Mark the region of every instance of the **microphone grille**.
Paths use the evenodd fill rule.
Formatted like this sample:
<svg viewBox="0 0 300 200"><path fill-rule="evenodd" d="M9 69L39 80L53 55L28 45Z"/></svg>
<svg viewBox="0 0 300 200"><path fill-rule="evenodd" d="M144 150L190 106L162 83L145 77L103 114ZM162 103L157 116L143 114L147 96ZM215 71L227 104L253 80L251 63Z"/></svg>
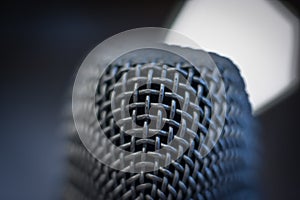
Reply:
<svg viewBox="0 0 300 200"><path fill-rule="evenodd" d="M212 53L209 54L218 67L225 85L227 108L224 125L221 136L211 151L204 157L199 157L198 149L207 136L207 131L211 124L212 111L211 92L206 82L198 71L193 66L182 59L174 58L174 56L161 56L161 52L154 50L138 51L122 57L110 64L100 77L95 96L95 103L96 113L99 124L95 125L83 124L83 125L96 130L100 126L106 136L115 146L135 154L142 152L147 153L153 153L163 147L168 149L170 143L182 129L181 118L196 112L200 113L198 121L190 119L187 123L198 128L193 134L197 137L181 139L183 144L188 144L188 149L182 153L180 148L172 150L173 154L181 155L169 165L150 172L132 173L115 170L103 164L93 157L83 146L74 128L70 137L70 167L69 180L64 199L240 199L252 198L252 193L251 161L253 136L251 128L252 121L251 110L243 81L236 66L228 59ZM187 90L195 95L196 99L190 99L183 95ZM124 106L128 106L130 118L123 118L125 110ZM142 167L149 168L154 167L146 161ZM140 80L146 84L136 85L136 80ZM128 105L124 104L125 100L129 101ZM124 129L129 130L125 134Z"/></svg>

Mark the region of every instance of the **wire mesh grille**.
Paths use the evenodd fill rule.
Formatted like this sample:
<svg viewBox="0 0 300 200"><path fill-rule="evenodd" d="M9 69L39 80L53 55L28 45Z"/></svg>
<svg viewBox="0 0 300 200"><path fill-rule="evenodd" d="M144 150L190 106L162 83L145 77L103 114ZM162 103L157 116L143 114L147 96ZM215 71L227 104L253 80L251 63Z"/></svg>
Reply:
<svg viewBox="0 0 300 200"><path fill-rule="evenodd" d="M160 168L156 171L143 173L126 173L114 170L100 163L83 147L74 128L70 137L70 165L69 182L65 194L65 199L242 199L251 199L251 183L250 168L248 160L251 153L247 145L247 139L251 140L251 111L243 81L233 63L227 59L215 54L211 54L221 73L226 87L226 99L228 106L225 125L221 137L211 152L204 158L199 157L198 147L201 140L205 135L211 115L211 105L206 83L197 71L187 63L176 63L172 65L166 64L162 61L158 62L154 60L146 63L136 63L131 60L124 60L121 64L111 65L100 78L96 96L97 116L104 133L116 145L128 151L135 152L143 151L148 152L154 151L163 146L167 146L169 141L173 139L179 127L181 116L185 113L191 113L193 109L200 110L199 124L201 125L193 141L188 141L189 149L178 159L172 162L169 166ZM126 74L130 69L139 75L135 78L144 79L149 83L130 92L130 113L133 121L143 126L153 120L154 124L164 124L158 134L146 138L138 138L122 132L113 119L113 112L118 112L111 109L111 103L121 102L122 97L121 93L113 99L112 94L114 88L122 89L123 85L116 82ZM185 110L179 105L179 98L175 96L171 89L175 88L187 90L187 83L174 81L174 76L177 72L183 75L189 82L199 101ZM172 88L165 87L163 83L159 84L152 84L151 80L156 77L163 77L168 79ZM159 114L160 108L157 104L163 105L166 112L163 118ZM136 129L134 126L128 129L144 134L145 129ZM124 79L125 83L130 84L131 79ZM150 113L150 107L154 110L155 115ZM154 131L158 127L152 127Z"/></svg>
<svg viewBox="0 0 300 200"><path fill-rule="evenodd" d="M129 65L131 63L126 63L121 66L110 66L100 80L96 96L97 114L100 124L106 136L109 137L114 144L121 147L125 150L133 152L144 151L154 151L168 145L173 139L179 129L183 115L189 115L196 110L202 114L199 118L200 123L196 133L192 134L199 136L195 138L195 147L199 146L200 137L205 137L209 125L211 106L206 83L200 78L200 74L190 65L185 65L182 63L178 63L173 66L169 66L162 63L140 64ZM113 111L117 115L122 115L125 109L111 110L111 103L120 105L126 94L130 95L129 108L131 117L125 123L126 129L135 134L129 135L120 130L113 117ZM173 89L186 91L190 84L193 87L192 92L199 97L196 104L178 95L174 95ZM127 79L127 74L129 70L135 74L139 74L138 79L144 79L147 84L141 86L132 91L124 86L136 83L136 75ZM189 85L175 81L178 72L190 83ZM145 138L139 138L134 136L140 134L142 137L146 131L150 133L158 131L153 136ZM115 98L112 98L112 90L121 91ZM185 104L191 105L182 110L179 101ZM154 78L159 78L160 84L152 82ZM192 124L194 118L187 118ZM145 122L148 129L143 129ZM136 122L141 128L134 126ZM151 120L153 127L149 126ZM122 81L118 81L122 77ZM164 115L161 113L166 112Z"/></svg>

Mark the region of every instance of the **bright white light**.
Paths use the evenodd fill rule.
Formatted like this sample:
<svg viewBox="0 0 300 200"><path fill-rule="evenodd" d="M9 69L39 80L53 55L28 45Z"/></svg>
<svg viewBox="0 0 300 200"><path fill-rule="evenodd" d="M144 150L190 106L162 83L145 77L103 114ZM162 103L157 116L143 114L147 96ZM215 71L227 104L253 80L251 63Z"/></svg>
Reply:
<svg viewBox="0 0 300 200"><path fill-rule="evenodd" d="M280 95L294 84L298 78L295 73L296 69L297 49L299 35L298 34L299 25L296 17L294 16L283 6L274 1L256 0L192 0L187 2L181 12L178 16L172 28L196 41L204 50L215 52L230 58L234 63L238 65L245 80L247 85L247 89L254 110L258 110ZM166 43L187 46L190 46L183 41L177 41L169 37Z"/></svg>

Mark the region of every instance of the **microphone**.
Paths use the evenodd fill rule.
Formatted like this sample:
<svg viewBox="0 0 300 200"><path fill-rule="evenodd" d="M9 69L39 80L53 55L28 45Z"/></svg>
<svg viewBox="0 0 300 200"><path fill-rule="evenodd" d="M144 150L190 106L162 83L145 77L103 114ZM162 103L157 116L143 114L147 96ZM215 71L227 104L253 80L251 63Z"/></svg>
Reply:
<svg viewBox="0 0 300 200"><path fill-rule="evenodd" d="M84 118L78 121L78 125L89 134L89 140L93 145L92 150L87 150L72 123L69 123L69 154L68 181L64 195L64 199L168 199L255 199L255 179L253 174L255 137L252 128L253 121L250 105L243 80L236 66L228 59L214 53L209 53L221 76L222 80L217 79L212 75L205 78L195 67L205 70L205 66L193 66L185 59L172 53L162 50L148 48L133 51L121 56L109 64L98 80L94 96L94 107L97 118L97 123L88 123ZM221 128L219 136L209 137L209 129L218 129L221 116L221 108L217 108L216 120L213 119L214 101L220 103L224 100L227 106L224 115L224 124ZM177 50L196 57L202 54L200 50L177 47L171 47ZM210 87L207 81L214 82L217 86L220 81L224 83L224 96L217 96L221 89L214 86ZM85 81L90 81L96 72L86 72ZM110 161L110 167L97 159L97 155L101 155L103 160ZM87 100L83 98L78 102L83 106L87 104ZM107 140L103 140L99 135L100 128ZM121 149L119 154L114 153L115 148ZM149 157L148 161L143 157L146 153ZM88 85L82 90L89 90ZM131 153L125 155L122 151Z"/></svg>

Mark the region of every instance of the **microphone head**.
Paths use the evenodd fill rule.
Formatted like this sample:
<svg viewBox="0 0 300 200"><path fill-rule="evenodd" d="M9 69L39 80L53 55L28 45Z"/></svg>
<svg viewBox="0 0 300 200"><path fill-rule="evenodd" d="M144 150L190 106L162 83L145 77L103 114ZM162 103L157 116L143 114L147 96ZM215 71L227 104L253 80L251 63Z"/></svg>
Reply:
<svg viewBox="0 0 300 200"><path fill-rule="evenodd" d="M75 127L69 130L70 145L69 162L69 179L65 194L65 199L213 199L252 199L255 194L253 187L254 137L252 126L253 119L251 113L251 109L245 89L245 85L236 66L228 59L213 53L209 53L212 60L216 65L221 76L222 80L217 79L213 73L205 79L202 73L194 67L199 67L204 71L208 69L203 66L195 66L180 56L163 50L153 49L139 49L121 56L111 63L105 70L97 81L97 87L92 107L96 110L97 123L89 123L84 120L77 121L79 126L91 133L92 152L87 150L78 136ZM227 107L224 113L224 123L220 130L220 134L212 138L208 135L210 128L218 130L222 109L216 106L224 101ZM172 47L195 57L203 51L176 47ZM103 156L106 161L110 161L111 166L102 163L92 153ZM219 94L221 90L218 86L221 80L224 84L224 96ZM99 135L100 128L107 140L103 140ZM85 106L87 100L83 98L79 101ZM115 148L121 149L119 154L114 153ZM108 143L114 147L107 147ZM87 81L90 73L87 73ZM216 115L216 120L212 119Z"/></svg>

